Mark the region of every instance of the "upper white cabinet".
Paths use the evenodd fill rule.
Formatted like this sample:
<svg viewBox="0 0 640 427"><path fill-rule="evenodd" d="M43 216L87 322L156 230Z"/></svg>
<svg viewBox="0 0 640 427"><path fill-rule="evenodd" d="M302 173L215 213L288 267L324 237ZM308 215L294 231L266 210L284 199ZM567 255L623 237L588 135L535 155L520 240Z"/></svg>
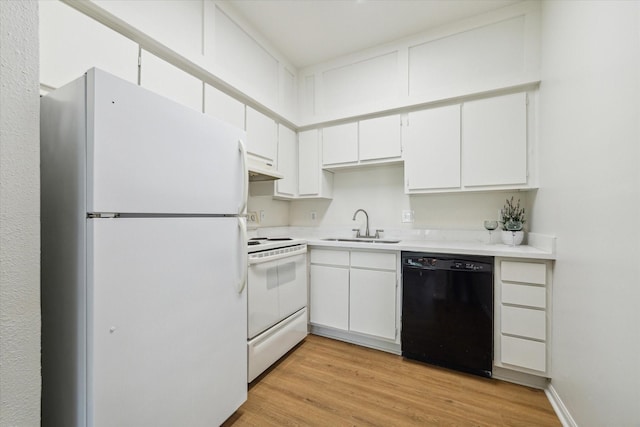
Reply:
<svg viewBox="0 0 640 427"><path fill-rule="evenodd" d="M460 188L460 104L414 112L408 114L407 126L403 130L403 136L405 147L404 157L405 169L405 189L407 193Z"/></svg>
<svg viewBox="0 0 640 427"><path fill-rule="evenodd" d="M90 68L96 67L136 84L138 80L138 44L63 3L58 1L42 1L38 3L39 11L40 82L47 88L57 88L80 77Z"/></svg>
<svg viewBox="0 0 640 427"><path fill-rule="evenodd" d="M241 129L245 129L245 105L234 98L215 88L205 83L204 88L204 112Z"/></svg>
<svg viewBox="0 0 640 427"><path fill-rule="evenodd" d="M401 125L400 115L391 115L382 117L363 120L359 121L359 160L363 162L387 159L395 159L400 158L402 154Z"/></svg>
<svg viewBox="0 0 640 427"><path fill-rule="evenodd" d="M462 184L466 187L527 184L527 97L525 92L507 95L463 103L463 144L464 148L462 160L464 173Z"/></svg>
<svg viewBox="0 0 640 427"><path fill-rule="evenodd" d="M367 119L335 126L326 127L322 129L323 154L323 166L329 168L338 168L342 166L368 165L378 163L385 163L391 161L399 161L402 155L401 124L400 115L392 115L382 117Z"/></svg>
<svg viewBox="0 0 640 427"><path fill-rule="evenodd" d="M263 159L272 166L275 163L277 150L277 126L275 121L271 118L259 112L252 108L247 106L246 109L246 120L247 148L247 152Z"/></svg>
<svg viewBox="0 0 640 427"><path fill-rule="evenodd" d="M277 156L278 172L284 175L284 178L280 179L275 182L275 196L291 198L297 196L298 188L298 151L297 136L294 131L280 124L278 127L278 151Z"/></svg>
<svg viewBox="0 0 640 427"><path fill-rule="evenodd" d="M298 195L302 198L331 198L333 191L333 173L322 169L321 154L321 146L319 138L319 131L316 129L299 132L298 137Z"/></svg>
<svg viewBox="0 0 640 427"><path fill-rule="evenodd" d="M523 92L470 101L455 105L430 109L409 113L407 125L403 132L405 171L405 193L478 191L535 188L535 183L528 173L534 160L530 155L528 147L528 127L527 92Z"/></svg>
<svg viewBox="0 0 640 427"><path fill-rule="evenodd" d="M341 164L358 162L358 123L348 123L346 124L322 128L322 160L323 166L337 165Z"/></svg>
<svg viewBox="0 0 640 427"><path fill-rule="evenodd" d="M140 85L157 93L189 107L202 112L203 106L203 83L198 79L152 54L143 50L141 54Z"/></svg>

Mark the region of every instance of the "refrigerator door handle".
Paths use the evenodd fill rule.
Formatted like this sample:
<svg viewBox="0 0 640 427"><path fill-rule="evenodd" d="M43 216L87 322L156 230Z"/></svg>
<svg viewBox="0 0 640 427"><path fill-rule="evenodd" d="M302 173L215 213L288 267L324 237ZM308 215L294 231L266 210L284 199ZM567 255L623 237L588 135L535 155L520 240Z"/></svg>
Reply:
<svg viewBox="0 0 640 427"><path fill-rule="evenodd" d="M246 148L244 142L239 138L238 142L242 160L242 169L241 169L243 176L243 192L241 206L240 206L238 214L241 215L245 214L246 209L247 205L248 193L249 178L248 174L247 159Z"/></svg>
<svg viewBox="0 0 640 427"><path fill-rule="evenodd" d="M244 244L247 242L248 238L246 226L246 219L242 217L238 217L238 224L240 231L239 236L241 244L243 248L241 256L240 271L240 279L236 287L238 294L242 293L246 285L248 273L248 252Z"/></svg>

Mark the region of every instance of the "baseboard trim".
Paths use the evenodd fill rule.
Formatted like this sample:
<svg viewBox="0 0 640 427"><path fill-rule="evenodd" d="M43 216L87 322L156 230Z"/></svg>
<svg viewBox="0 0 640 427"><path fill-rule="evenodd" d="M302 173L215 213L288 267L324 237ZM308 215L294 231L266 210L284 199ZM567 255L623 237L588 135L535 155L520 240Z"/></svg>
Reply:
<svg viewBox="0 0 640 427"><path fill-rule="evenodd" d="M401 348L399 344L358 334L315 325L310 325L310 333L317 335L342 341L394 354L399 355L401 354Z"/></svg>
<svg viewBox="0 0 640 427"><path fill-rule="evenodd" d="M564 427L578 427L578 426L560 397L555 389L552 384L548 384L544 391L548 399L560 421Z"/></svg>

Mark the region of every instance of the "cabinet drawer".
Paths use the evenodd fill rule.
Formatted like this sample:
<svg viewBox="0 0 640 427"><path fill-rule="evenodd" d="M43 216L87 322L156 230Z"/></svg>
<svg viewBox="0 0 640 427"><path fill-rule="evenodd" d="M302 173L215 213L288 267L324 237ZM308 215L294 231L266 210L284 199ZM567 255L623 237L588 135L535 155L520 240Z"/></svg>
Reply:
<svg viewBox="0 0 640 427"><path fill-rule="evenodd" d="M546 315L545 311L522 308L502 306L501 313L501 331L502 333L543 340L546 340Z"/></svg>
<svg viewBox="0 0 640 427"><path fill-rule="evenodd" d="M396 271L396 254L387 252L365 252L351 251L351 266L353 267L377 269L391 270Z"/></svg>
<svg viewBox="0 0 640 427"><path fill-rule="evenodd" d="M310 253L310 260L312 264L321 264L336 265L348 267L349 265L349 251L332 250L318 249L313 249Z"/></svg>
<svg viewBox="0 0 640 427"><path fill-rule="evenodd" d="M543 372L546 372L546 344L541 342L534 341L506 336L501 336L501 363L514 365Z"/></svg>
<svg viewBox="0 0 640 427"><path fill-rule="evenodd" d="M504 281L511 281L544 285L546 282L546 264L540 263L514 262L512 261L501 261L501 279Z"/></svg>
<svg viewBox="0 0 640 427"><path fill-rule="evenodd" d="M501 301L504 303L528 306L539 308L546 308L546 289L541 286L537 286L521 285L509 283L502 283L501 292Z"/></svg>

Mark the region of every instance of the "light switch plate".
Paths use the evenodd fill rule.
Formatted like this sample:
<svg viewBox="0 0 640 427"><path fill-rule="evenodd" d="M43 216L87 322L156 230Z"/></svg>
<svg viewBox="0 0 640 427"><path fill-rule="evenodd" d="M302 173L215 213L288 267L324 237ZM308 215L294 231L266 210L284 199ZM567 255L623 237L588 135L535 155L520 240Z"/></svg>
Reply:
<svg viewBox="0 0 640 427"><path fill-rule="evenodd" d="M412 210L403 210L402 213L402 223L413 223L414 221L414 211Z"/></svg>

